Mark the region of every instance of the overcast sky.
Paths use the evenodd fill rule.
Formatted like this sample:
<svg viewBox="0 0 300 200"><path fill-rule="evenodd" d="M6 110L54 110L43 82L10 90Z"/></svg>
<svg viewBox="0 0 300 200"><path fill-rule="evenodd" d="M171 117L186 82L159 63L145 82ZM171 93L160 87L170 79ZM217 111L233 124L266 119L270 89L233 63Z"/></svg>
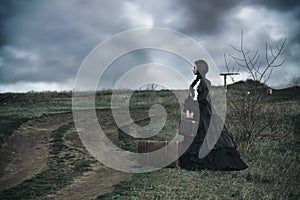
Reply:
<svg viewBox="0 0 300 200"><path fill-rule="evenodd" d="M230 45L239 46L241 29L244 33L245 48L254 51L258 49L263 53L266 42L275 46L281 44L286 37L285 55L286 61L280 68L274 69L271 77L267 84L275 88L287 86L293 76L300 76L300 5L299 1L285 0L263 1L215 0L209 1L189 0L185 1L173 0L154 1L104 0L91 1L83 0L72 0L68 1L54 0L27 1L13 0L1 0L0 5L0 92L20 92L32 90L38 91L47 90L72 90L77 71L85 58L100 42L116 34L133 28L150 27L160 27L176 30L192 38L202 45L208 52L217 65L219 72L225 72L223 53L234 53ZM99 88L108 88L128 70L138 65L153 62L169 66L183 73L187 73L188 80L192 81L191 65L177 56L162 51L149 49L132 52L113 62L100 81ZM216 73L209 72L208 77L214 86L223 84L221 77ZM236 80L247 78L247 74L242 73ZM177 81L164 74L164 78L173 82ZM155 76L163 75L156 72L148 71ZM166 41L172 43L177 41Z"/></svg>

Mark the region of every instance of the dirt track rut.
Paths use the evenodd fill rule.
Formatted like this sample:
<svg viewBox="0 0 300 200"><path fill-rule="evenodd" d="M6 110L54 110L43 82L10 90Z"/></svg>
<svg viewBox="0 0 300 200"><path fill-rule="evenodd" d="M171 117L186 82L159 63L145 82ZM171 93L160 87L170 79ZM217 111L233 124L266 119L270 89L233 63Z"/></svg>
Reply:
<svg viewBox="0 0 300 200"><path fill-rule="evenodd" d="M1 159L0 164L0 191L14 187L26 180L47 169L47 164L49 157L49 145L51 137L51 132L59 127L72 121L72 115L70 112L69 114L65 114L46 116L28 122L24 124L12 134L2 146L0 150L0 155ZM122 181L130 179L132 175L114 170L96 161L91 164L92 167L90 171L83 173L83 175L75 178L73 182L55 193L43 197L43 199L92 199L102 194L112 191L114 185ZM65 144L70 147L76 149L84 149L84 152L88 154L82 145L80 140L75 130L64 137ZM91 159L90 154L85 156Z"/></svg>

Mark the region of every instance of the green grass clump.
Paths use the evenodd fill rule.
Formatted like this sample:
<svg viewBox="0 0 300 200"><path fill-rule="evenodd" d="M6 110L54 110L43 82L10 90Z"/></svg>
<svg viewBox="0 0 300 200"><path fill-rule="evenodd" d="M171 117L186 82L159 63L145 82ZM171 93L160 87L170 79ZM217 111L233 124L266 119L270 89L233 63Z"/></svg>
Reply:
<svg viewBox="0 0 300 200"><path fill-rule="evenodd" d="M27 122L30 118L22 117L8 117L0 116L0 144L4 142L7 138L7 137L11 135L13 131L20 127L23 123Z"/></svg>
<svg viewBox="0 0 300 200"><path fill-rule="evenodd" d="M63 137L65 132L70 129L71 126L75 126L72 124L73 125L67 124L69 125L62 126L58 128L59 129L53 131L51 135L52 140L51 143L51 149L50 154L55 155L59 154L63 149L65 146L63 141Z"/></svg>
<svg viewBox="0 0 300 200"><path fill-rule="evenodd" d="M83 161L76 162L73 169L75 172L85 172L90 170L91 169L90 162L88 161L83 160Z"/></svg>

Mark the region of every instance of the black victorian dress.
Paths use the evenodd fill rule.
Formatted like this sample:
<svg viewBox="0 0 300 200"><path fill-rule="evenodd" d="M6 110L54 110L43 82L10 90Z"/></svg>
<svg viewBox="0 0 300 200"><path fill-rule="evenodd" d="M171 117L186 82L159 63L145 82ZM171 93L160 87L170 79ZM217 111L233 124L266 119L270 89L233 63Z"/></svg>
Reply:
<svg viewBox="0 0 300 200"><path fill-rule="evenodd" d="M224 124L219 130L221 132L219 138L215 139L217 141L211 150L203 157L199 158L199 151L204 141L212 116L217 114L212 113L212 107L210 103L207 99L209 97L209 93L210 81L205 78L202 78L200 74L198 74L196 79L193 82L190 87L190 94L185 101L184 106L184 112L187 110L194 112L194 117L195 121L199 122L197 133L196 137L184 137L184 142L190 139L191 144L181 157L179 158L180 162L180 167L184 169L190 170L194 170L207 169L216 171L227 170L225 171L238 170L242 170L248 167L243 161L240 157L239 153L237 150L237 146L228 130ZM199 110L194 107L199 106ZM214 116L214 118L218 118L218 116ZM195 88L193 93L193 87Z"/></svg>

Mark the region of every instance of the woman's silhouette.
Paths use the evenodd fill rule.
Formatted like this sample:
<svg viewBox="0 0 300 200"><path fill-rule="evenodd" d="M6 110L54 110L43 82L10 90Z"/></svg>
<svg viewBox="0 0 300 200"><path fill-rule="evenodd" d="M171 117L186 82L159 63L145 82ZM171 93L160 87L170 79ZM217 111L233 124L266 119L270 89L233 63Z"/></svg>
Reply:
<svg viewBox="0 0 300 200"><path fill-rule="evenodd" d="M209 93L210 81L205 78L208 71L208 64L203 60L197 60L193 68L193 73L197 76L190 86L189 91L189 95L185 101L184 106L184 110L187 119L194 120L199 123L196 136L192 138L190 137L185 137L185 140L192 140L192 143L180 158L180 167L189 170L209 169L210 170L242 170L247 168L248 166L241 160L239 152L236 150L237 146L232 137L225 126L221 127L220 135L216 143L207 155L202 158L199 157L199 151L206 135L209 127L212 116L212 109L210 102L208 101ZM212 123L212 126L222 124L220 123L216 124Z"/></svg>

